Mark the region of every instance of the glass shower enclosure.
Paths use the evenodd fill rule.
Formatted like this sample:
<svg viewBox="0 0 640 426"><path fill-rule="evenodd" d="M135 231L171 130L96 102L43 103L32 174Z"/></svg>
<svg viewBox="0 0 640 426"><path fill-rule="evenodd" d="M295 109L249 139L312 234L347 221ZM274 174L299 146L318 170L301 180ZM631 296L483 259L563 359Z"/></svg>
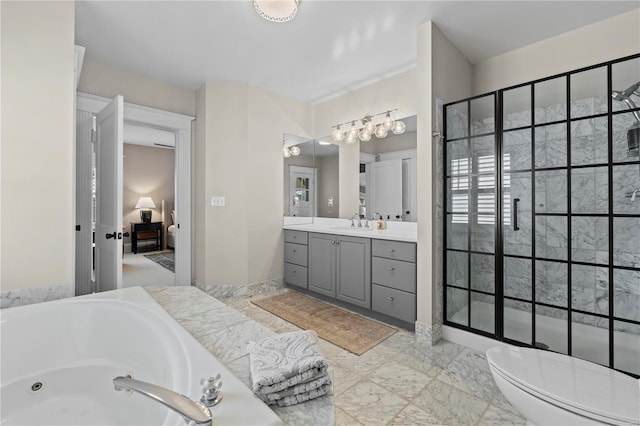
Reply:
<svg viewBox="0 0 640 426"><path fill-rule="evenodd" d="M640 376L640 160L637 143L640 132L640 54L630 57L504 89L444 106L445 134L444 290L445 324L514 344L538 347L578 357Z"/></svg>

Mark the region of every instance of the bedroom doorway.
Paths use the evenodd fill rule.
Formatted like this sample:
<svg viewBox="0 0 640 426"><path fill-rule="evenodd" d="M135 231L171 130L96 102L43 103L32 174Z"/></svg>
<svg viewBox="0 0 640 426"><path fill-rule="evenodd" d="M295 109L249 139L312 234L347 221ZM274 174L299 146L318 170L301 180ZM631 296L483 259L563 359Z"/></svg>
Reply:
<svg viewBox="0 0 640 426"><path fill-rule="evenodd" d="M96 195L96 166L100 167L100 162L93 151L98 139L95 126L95 116L108 104L109 100L98 96L78 93L76 100L76 262L76 295L88 294L108 288L123 288L122 273L113 274L116 279L99 282L99 275L94 268L104 266L95 250L96 241L106 236L96 232L94 214L99 208ZM167 218L172 216L168 211L175 211L173 217L174 233L173 238L175 274L171 285L191 285L191 199L190 195L191 153L191 117L125 102L119 125L125 136L119 140L121 153L124 149L123 139L134 137L130 131L124 132L124 126L133 126L148 131L172 134L175 149L173 185L174 189L174 206L165 208ZM124 216L134 210L142 223L137 203L132 206L123 206L121 194L118 203L102 203L102 209L112 209L119 217L117 230L106 244L111 244L121 255L115 257L114 267L108 269L122 272L124 241L126 233L131 240L131 224L128 230L121 221ZM162 226L169 221L162 216L162 199L158 199L155 208L151 207L151 219L160 222L162 231L158 231L158 247L164 248L169 238L164 235L170 225ZM115 174L122 177L123 167L121 162ZM147 284L140 281L132 285L157 285L157 280ZM122 183L117 191L113 189L108 190L122 193ZM155 137L154 143L163 143ZM141 189L139 195L147 189Z"/></svg>
<svg viewBox="0 0 640 426"><path fill-rule="evenodd" d="M124 127L124 134L122 194L123 202L123 226L124 230L122 268L122 287L142 285L171 286L175 284L175 175L175 133L127 123Z"/></svg>

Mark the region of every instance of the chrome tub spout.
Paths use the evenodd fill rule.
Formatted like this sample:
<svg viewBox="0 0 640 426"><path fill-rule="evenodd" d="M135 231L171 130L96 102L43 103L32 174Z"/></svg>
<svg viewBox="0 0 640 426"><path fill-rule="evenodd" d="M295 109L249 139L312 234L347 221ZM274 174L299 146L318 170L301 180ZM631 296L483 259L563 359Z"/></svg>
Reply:
<svg viewBox="0 0 640 426"><path fill-rule="evenodd" d="M181 415L189 425L193 424L197 425L208 426L212 426L212 418L210 410L203 404L198 401L194 401L187 397L170 390L157 385L127 377L120 376L113 379L114 387L116 391L134 391L157 401Z"/></svg>

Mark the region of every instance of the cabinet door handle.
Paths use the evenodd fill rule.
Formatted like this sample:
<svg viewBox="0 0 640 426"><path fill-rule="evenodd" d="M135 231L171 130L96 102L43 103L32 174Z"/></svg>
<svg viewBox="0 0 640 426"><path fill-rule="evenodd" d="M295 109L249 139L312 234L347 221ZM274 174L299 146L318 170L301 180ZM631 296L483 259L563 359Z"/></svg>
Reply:
<svg viewBox="0 0 640 426"><path fill-rule="evenodd" d="M390 249L388 250L390 253L394 253L396 251L394 249Z"/></svg>
<svg viewBox="0 0 640 426"><path fill-rule="evenodd" d="M337 239L336 244L340 244L340 241L338 240Z"/></svg>
<svg viewBox="0 0 640 426"><path fill-rule="evenodd" d="M293 249L292 252L295 253L296 253L296 249Z"/></svg>
<svg viewBox="0 0 640 426"><path fill-rule="evenodd" d="M390 296L388 297L387 298L388 301L393 301L394 299L394 297Z"/></svg>
<svg viewBox="0 0 640 426"><path fill-rule="evenodd" d="M388 269L389 271L393 271L394 269L394 267L389 267Z"/></svg>
<svg viewBox="0 0 640 426"><path fill-rule="evenodd" d="M336 243L335 239L334 241L333 239L331 242L332 245L335 245Z"/></svg>

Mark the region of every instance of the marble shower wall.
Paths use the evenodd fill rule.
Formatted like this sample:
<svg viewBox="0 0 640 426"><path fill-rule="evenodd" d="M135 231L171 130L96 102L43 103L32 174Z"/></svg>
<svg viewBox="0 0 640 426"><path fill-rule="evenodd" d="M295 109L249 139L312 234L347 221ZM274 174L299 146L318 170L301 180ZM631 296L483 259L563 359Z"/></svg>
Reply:
<svg viewBox="0 0 640 426"><path fill-rule="evenodd" d="M567 129L567 123L544 124L565 120L567 116L566 104L558 104L534 109L533 116L536 125L533 138L530 126L532 119L532 111L517 111L506 115L503 120L503 159L505 171L503 188L505 201L520 198L518 219L520 230L513 231L510 203L505 202L503 235L505 255L531 256L534 245L537 257L546 259L534 261L507 257L504 262L504 295L542 302L565 308L569 306L569 288L572 308L603 315L609 315L609 298L613 296L614 316L640 321L640 272L620 269L615 266L640 268L640 193L632 203L630 193L640 187L640 158L628 155L626 131L636 120L632 113L615 114L612 118L612 162L632 164L612 166L612 195L613 213L634 216L613 218L613 235L609 235L609 220L608 117L589 118L588 116L607 112L608 97L603 95L571 101L570 107L571 121ZM469 110L463 102L448 112L447 138L472 138L469 146L466 139L447 143L447 174L456 176L447 179L447 209L458 213L447 217L447 248L493 253L495 229L492 225L479 224L474 211L474 195L470 194L466 203L461 204L460 191L479 186L476 178L468 176L469 159L493 153L492 147L473 135L494 131L494 120L472 120L470 132L467 128ZM495 263L492 256L447 252L447 284L481 290L494 292ZM464 311L468 302L461 291L452 291L449 309ZM575 314L571 321L608 328L608 322L592 316ZM609 294L609 239L613 239L614 295ZM616 331L639 332L640 327L616 321ZM572 261L594 263L598 266L568 265L553 260L567 260L570 245ZM525 170L535 169L535 206L532 197L532 173ZM532 270L536 272L536 295L532 294ZM570 197L571 212L591 215L567 217ZM570 170L543 170L570 166L581 166ZM458 199L452 201L452 188L457 189ZM571 145L567 153L567 132L571 135ZM530 305L520 303L519 307L530 310ZM614 104L616 111L625 110L621 105ZM531 154L532 147L535 153L535 161ZM532 224L535 219L535 236ZM568 280L570 267L572 279Z"/></svg>

